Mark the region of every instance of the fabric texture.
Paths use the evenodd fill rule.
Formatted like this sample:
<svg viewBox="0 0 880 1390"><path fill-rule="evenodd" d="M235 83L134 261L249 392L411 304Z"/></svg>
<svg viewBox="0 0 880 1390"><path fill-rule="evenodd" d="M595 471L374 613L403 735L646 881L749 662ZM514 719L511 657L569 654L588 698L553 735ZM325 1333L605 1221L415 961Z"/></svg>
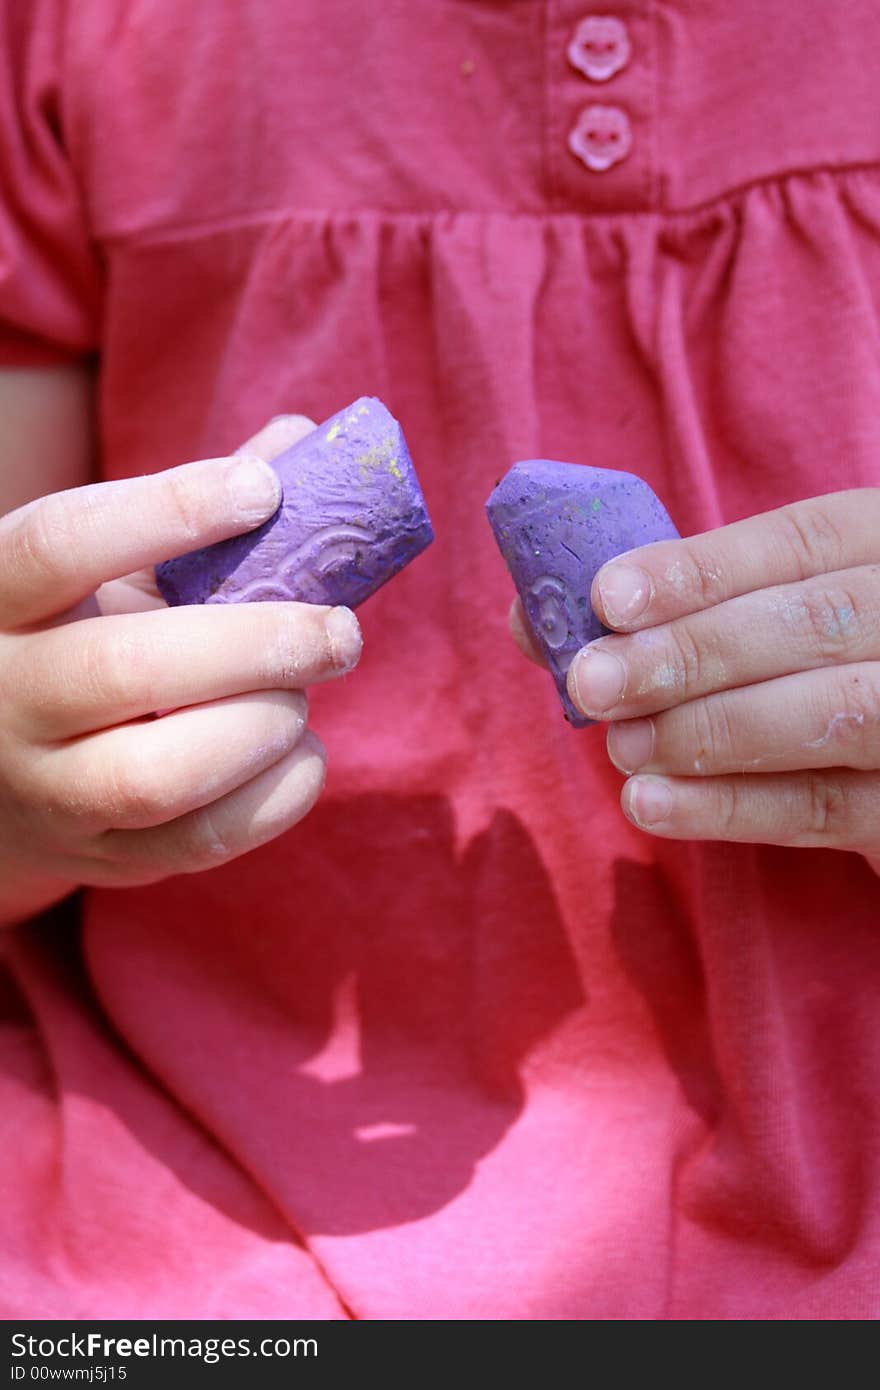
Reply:
<svg viewBox="0 0 880 1390"><path fill-rule="evenodd" d="M6 1315L570 1319L863 1319L880 1313L880 881L855 853L654 839L625 822L602 728L568 728L549 677L523 663L506 630L510 585L482 510L495 481L515 459L538 456L630 470L648 481L686 536L807 496L880 482L880 110L876 99L880 12L873 0L602 0L381 0L223 0L0 0L0 362L50 362L100 350L101 470L115 479L229 451L278 412L326 417L360 394L380 396L403 424L436 530L436 544L361 610L366 651L354 675L313 693L312 720L330 752L328 790L307 820L271 845L216 871L131 891L86 891L81 944L62 922L19 930L9 944L9 999L0 1033L4 1142L0 1182L0 1303ZM629 57L607 82L592 81L566 51L591 12L625 24ZM615 113L600 142L627 126L629 153L598 172L567 141L593 140L591 104Z"/></svg>

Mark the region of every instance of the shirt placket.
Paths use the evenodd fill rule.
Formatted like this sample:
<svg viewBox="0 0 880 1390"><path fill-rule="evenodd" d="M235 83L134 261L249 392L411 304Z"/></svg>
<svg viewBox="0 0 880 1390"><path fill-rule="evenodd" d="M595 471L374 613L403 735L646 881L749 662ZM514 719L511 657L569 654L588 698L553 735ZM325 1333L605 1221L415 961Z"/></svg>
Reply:
<svg viewBox="0 0 880 1390"><path fill-rule="evenodd" d="M595 5L576 0L547 0L545 39L547 168L552 209L603 212L646 210L654 205L656 122L656 46L652 0L621 0Z"/></svg>

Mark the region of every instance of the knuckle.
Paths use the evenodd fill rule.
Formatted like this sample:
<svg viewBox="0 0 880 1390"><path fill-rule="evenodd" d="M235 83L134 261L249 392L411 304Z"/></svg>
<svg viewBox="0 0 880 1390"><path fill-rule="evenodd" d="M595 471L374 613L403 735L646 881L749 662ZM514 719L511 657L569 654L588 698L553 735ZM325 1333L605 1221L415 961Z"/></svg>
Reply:
<svg viewBox="0 0 880 1390"><path fill-rule="evenodd" d="M880 687L867 673L870 667L856 666L842 669L833 685L824 692L820 705L809 710L818 735L803 745L805 751L820 750L817 762L833 760L836 766L871 771L876 766L876 743L877 729L880 724Z"/></svg>
<svg viewBox="0 0 880 1390"><path fill-rule="evenodd" d="M818 501L780 509L780 540L789 558L794 560L800 578L807 578L818 572L841 568L845 552L843 536L827 509Z"/></svg>
<svg viewBox="0 0 880 1390"><path fill-rule="evenodd" d="M847 758L846 763L861 767L871 771L876 765L876 743L877 731L880 726L880 685L876 679L869 679L862 673L866 668L851 668L844 673L843 708L840 722L844 735L848 732L858 748L857 758Z"/></svg>
<svg viewBox="0 0 880 1390"><path fill-rule="evenodd" d="M266 684L286 688L296 688L306 679L313 677L316 672L333 663L330 639L322 614L303 610L304 605L299 605L295 613L285 614L275 623L264 649L265 655L262 664L261 675Z"/></svg>
<svg viewBox="0 0 880 1390"><path fill-rule="evenodd" d="M721 571L714 566L709 560L695 562L695 573L696 585L702 604L706 607L713 607L724 595L724 585Z"/></svg>
<svg viewBox="0 0 880 1390"><path fill-rule="evenodd" d="M213 813L213 808L207 806L192 814L190 831L187 837L186 863L180 867L182 872L197 872L224 863L233 858L236 852L233 844L218 819Z"/></svg>
<svg viewBox="0 0 880 1390"><path fill-rule="evenodd" d="M866 667L851 666L841 668L837 702L832 718L844 726L858 725L867 733L880 724L880 686L876 680L867 678Z"/></svg>
<svg viewBox="0 0 880 1390"><path fill-rule="evenodd" d="M71 525L69 504L63 494L54 494L44 498L35 506L30 508L18 527L13 531L9 541L13 567L16 571L25 575L32 581L34 577L40 582L55 582L62 577L74 538Z"/></svg>
<svg viewBox="0 0 880 1390"><path fill-rule="evenodd" d="M174 790L165 772L154 759L140 751L131 750L108 774L108 789L106 794L107 810L115 825L130 828L143 828L162 823L173 815Z"/></svg>
<svg viewBox="0 0 880 1390"><path fill-rule="evenodd" d="M665 577L680 597L695 594L701 607L711 607L725 597L725 585L722 569L711 553L685 553L684 560L675 562L665 573Z"/></svg>
<svg viewBox="0 0 880 1390"><path fill-rule="evenodd" d="M723 838L730 839L735 839L741 820L742 793L735 781L729 779L719 781L718 786L719 803L718 808L718 817L719 827Z"/></svg>
<svg viewBox="0 0 880 1390"><path fill-rule="evenodd" d="M275 659L282 686L292 686L300 678L306 662L307 650L311 644L304 637L302 624L287 633L282 632L276 648Z"/></svg>
<svg viewBox="0 0 880 1390"><path fill-rule="evenodd" d="M686 623L673 623L670 628L670 638L672 649L672 659L670 663L675 674L675 686L687 693L697 691L703 687L704 671L703 659L699 644Z"/></svg>
<svg viewBox="0 0 880 1390"><path fill-rule="evenodd" d="M709 698L695 701L683 708L690 710L694 725L692 735L694 746L700 749L700 757L706 759L708 765L720 771L729 764L734 764L733 750L735 746L728 703L722 693Z"/></svg>
<svg viewBox="0 0 880 1390"><path fill-rule="evenodd" d="M848 812L848 801L844 788L839 779L827 770L805 773L806 827L807 833L824 841L835 840L845 835Z"/></svg>
<svg viewBox="0 0 880 1390"><path fill-rule="evenodd" d="M166 502L173 520L183 541L197 544L202 540L205 528L205 509L202 497L194 483L193 475L185 468L169 470L165 478L167 493Z"/></svg>
<svg viewBox="0 0 880 1390"><path fill-rule="evenodd" d="M79 673L91 700L103 707L117 708L125 703L129 693L132 671L144 665L138 642L129 635L109 631L100 623L83 634L79 655Z"/></svg>
<svg viewBox="0 0 880 1390"><path fill-rule="evenodd" d="M835 661L852 643L856 627L857 604L853 595L841 588L807 587L802 596L801 618L815 655L824 662Z"/></svg>

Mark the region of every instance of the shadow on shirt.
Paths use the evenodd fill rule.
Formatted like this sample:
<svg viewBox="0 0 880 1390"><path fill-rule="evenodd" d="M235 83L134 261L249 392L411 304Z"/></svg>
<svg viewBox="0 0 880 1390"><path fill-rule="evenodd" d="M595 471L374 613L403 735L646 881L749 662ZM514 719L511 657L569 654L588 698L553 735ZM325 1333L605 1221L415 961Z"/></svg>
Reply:
<svg viewBox="0 0 880 1390"><path fill-rule="evenodd" d="M547 873L526 827L508 810L497 811L487 828L458 850L450 802L437 796L403 798L371 794L336 802L325 798L300 825L270 845L206 875L182 876L143 889L89 895L86 942L91 979L119 1036L164 1086L256 1180L298 1232L353 1234L416 1220L445 1206L469 1186L479 1161L492 1152L525 1106L522 1065L586 999ZM541 1076L553 1078L552 1043Z"/></svg>

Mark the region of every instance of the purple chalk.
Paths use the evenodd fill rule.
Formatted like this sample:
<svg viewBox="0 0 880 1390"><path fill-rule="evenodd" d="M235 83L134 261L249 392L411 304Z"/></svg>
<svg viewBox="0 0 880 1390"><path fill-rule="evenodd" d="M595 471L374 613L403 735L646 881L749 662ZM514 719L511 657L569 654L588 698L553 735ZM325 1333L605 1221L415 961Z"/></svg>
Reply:
<svg viewBox="0 0 880 1390"><path fill-rule="evenodd" d="M155 567L158 590L169 605L284 600L356 607L432 543L433 531L400 425L376 398L360 398L270 462L282 481L283 501L271 519L254 531L172 559Z"/></svg>
<svg viewBox="0 0 880 1390"><path fill-rule="evenodd" d="M530 460L514 464L485 503L489 520L526 612L532 632L550 667L568 721L579 728L597 722L583 716L572 703L566 690L566 673L577 650L610 630L595 615L589 602L593 577L606 561L628 550L661 539L679 539L679 534L661 503L643 480L626 472L545 460Z"/></svg>

